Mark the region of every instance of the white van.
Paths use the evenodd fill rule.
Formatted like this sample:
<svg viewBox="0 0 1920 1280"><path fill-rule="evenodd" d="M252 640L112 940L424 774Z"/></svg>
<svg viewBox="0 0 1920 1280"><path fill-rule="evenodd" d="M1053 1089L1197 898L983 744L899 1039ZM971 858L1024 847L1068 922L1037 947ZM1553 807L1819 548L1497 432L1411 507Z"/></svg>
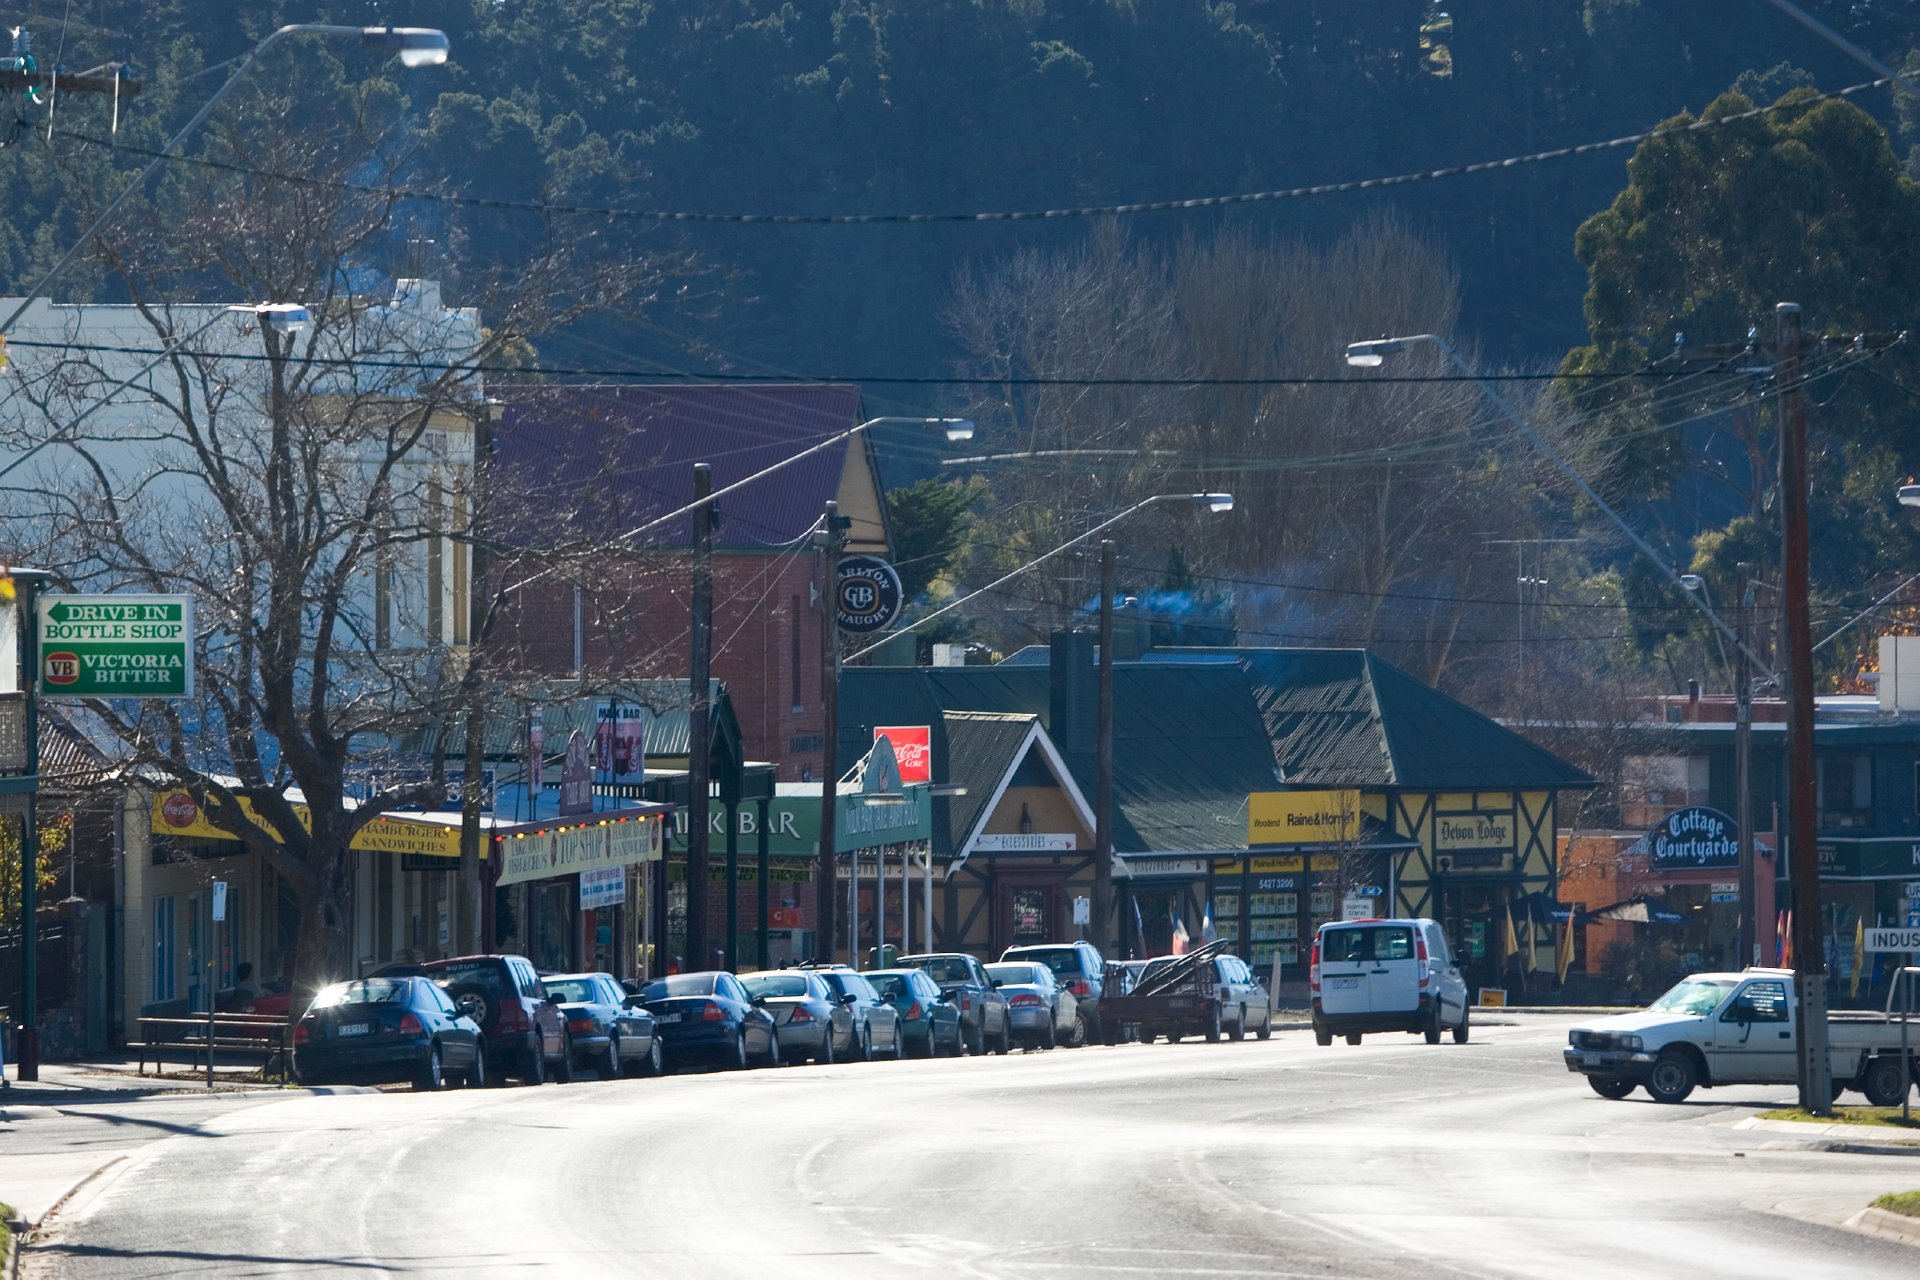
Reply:
<svg viewBox="0 0 1920 1280"><path fill-rule="evenodd" d="M1424 917L1331 922L1321 926L1312 945L1309 973L1313 1028L1318 1045L1329 1046L1335 1034L1344 1034L1349 1044L1358 1045L1366 1032L1399 1031L1424 1034L1429 1043L1439 1043L1443 1029L1450 1028L1455 1043L1465 1043L1469 1035L1467 989L1439 922Z"/></svg>

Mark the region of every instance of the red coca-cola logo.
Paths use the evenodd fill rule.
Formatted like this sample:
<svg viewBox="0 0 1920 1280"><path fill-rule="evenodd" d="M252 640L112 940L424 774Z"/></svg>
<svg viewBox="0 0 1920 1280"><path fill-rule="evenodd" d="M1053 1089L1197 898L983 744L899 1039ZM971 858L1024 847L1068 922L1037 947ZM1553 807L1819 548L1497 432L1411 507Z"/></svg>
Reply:
<svg viewBox="0 0 1920 1280"><path fill-rule="evenodd" d="M192 825L197 816L197 806L192 796L184 792L176 792L166 796L161 808L163 818L168 825L177 828L184 828Z"/></svg>

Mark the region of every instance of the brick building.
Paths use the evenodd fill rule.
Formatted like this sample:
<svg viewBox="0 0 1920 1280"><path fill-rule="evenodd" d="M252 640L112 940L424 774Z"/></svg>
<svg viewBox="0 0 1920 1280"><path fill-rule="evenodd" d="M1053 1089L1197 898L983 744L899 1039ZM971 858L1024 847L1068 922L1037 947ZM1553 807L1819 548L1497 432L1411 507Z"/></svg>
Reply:
<svg viewBox="0 0 1920 1280"><path fill-rule="evenodd" d="M713 541L713 676L729 686L748 758L778 762L782 781L817 779L822 732L820 611L822 558L812 539L828 500L839 501L849 553L887 554L889 539L877 468L865 432L835 440L865 419L858 388L838 385L509 387L495 438L495 482L510 499L504 538L527 549L529 560L495 567L493 588L523 580L544 555L552 571L509 595L493 637L501 659L529 673L599 678L678 677L689 674L692 519L685 516L633 535L642 526L693 501L693 466L707 462L715 492L822 444L827 446L719 499Z"/></svg>

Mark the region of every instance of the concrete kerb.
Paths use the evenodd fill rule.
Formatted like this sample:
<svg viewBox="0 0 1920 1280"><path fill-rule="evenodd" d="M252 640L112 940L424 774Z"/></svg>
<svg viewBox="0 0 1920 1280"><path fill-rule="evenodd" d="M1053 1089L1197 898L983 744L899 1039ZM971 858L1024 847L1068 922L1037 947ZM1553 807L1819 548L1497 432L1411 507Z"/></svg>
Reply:
<svg viewBox="0 0 1920 1280"><path fill-rule="evenodd" d="M1854 1229L1915 1246L1920 1246L1920 1219L1869 1206L1846 1220L1845 1225Z"/></svg>
<svg viewBox="0 0 1920 1280"><path fill-rule="evenodd" d="M1732 1123L1730 1128L1788 1135L1801 1139L1800 1149L1856 1154L1920 1157L1920 1134L1909 1140L1889 1135L1882 1139L1873 1126L1766 1119L1758 1116L1748 1116Z"/></svg>

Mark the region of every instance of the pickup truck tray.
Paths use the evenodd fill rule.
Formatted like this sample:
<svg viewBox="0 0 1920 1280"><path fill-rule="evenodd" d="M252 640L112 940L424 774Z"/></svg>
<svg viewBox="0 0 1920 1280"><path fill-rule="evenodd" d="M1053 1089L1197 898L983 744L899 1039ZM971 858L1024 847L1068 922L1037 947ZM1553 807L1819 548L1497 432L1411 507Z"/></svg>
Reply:
<svg viewBox="0 0 1920 1280"><path fill-rule="evenodd" d="M1203 946L1178 958L1127 995L1108 995L1102 999L1101 1019L1116 1032L1122 1024L1135 1024L1143 1044L1163 1034L1171 1044L1184 1036L1201 1035L1211 1040L1219 1038L1217 983L1212 958L1229 949L1229 942L1221 940Z"/></svg>

